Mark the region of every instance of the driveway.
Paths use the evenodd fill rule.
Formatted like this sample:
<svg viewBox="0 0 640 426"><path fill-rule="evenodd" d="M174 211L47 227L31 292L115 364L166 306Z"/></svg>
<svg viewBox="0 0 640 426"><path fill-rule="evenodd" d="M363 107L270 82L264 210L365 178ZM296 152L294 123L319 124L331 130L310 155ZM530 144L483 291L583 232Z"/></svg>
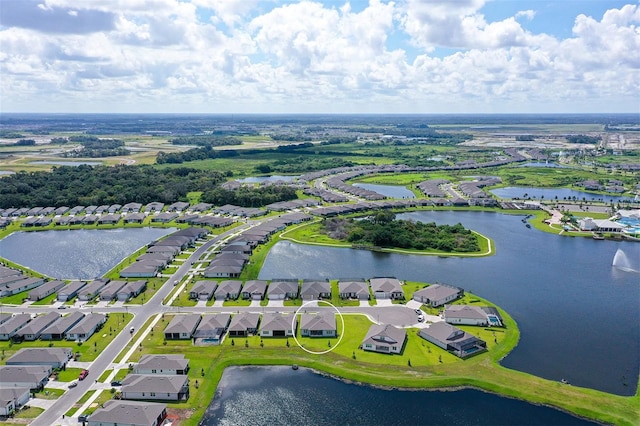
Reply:
<svg viewBox="0 0 640 426"><path fill-rule="evenodd" d="M252 300L250 306L251 307L260 307L260 305L261 301L259 300Z"/></svg>
<svg viewBox="0 0 640 426"><path fill-rule="evenodd" d="M390 299L376 299L376 306L381 307L393 306L392 300Z"/></svg>
<svg viewBox="0 0 640 426"><path fill-rule="evenodd" d="M269 300L267 306L270 307L284 307L284 301L282 300Z"/></svg>

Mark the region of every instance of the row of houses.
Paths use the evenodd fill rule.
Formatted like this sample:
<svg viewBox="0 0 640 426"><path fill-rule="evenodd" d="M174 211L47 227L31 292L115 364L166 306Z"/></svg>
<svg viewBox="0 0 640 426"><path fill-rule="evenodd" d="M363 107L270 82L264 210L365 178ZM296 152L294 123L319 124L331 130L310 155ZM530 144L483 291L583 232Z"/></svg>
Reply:
<svg viewBox="0 0 640 426"><path fill-rule="evenodd" d="M6 266L0 265L0 297L10 296L19 293L35 288L42 285L46 282L46 278L32 277L25 275L20 271Z"/></svg>
<svg viewBox="0 0 640 426"><path fill-rule="evenodd" d="M262 337L294 337L299 324L301 337L337 337L337 326L334 313L322 311L316 313L304 313L300 315L300 323L296 316L278 313L265 313L261 315L256 313L242 312L232 315L225 313L206 315L195 314L179 315L174 316L165 329L164 336L166 340L188 340L193 339L196 343L207 344L220 344L227 333L231 337L246 337L252 335L258 335Z"/></svg>
<svg viewBox="0 0 640 426"><path fill-rule="evenodd" d="M51 312L33 317L29 314L0 314L0 341L34 341L39 339L48 341L64 339L81 342L85 341L101 328L107 319L107 315L95 313L86 314L75 312L63 316L55 312Z"/></svg>

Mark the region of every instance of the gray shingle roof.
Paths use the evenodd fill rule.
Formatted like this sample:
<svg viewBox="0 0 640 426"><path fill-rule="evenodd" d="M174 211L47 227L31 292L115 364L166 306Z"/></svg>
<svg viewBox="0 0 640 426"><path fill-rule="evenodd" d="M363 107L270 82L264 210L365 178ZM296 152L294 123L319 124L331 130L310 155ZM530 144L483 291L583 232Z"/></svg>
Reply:
<svg viewBox="0 0 640 426"><path fill-rule="evenodd" d="M156 419L162 416L166 408L166 404L146 402L109 400L105 402L103 408L99 408L88 418L92 422L102 422L106 424L127 424L139 426L149 426L153 425Z"/></svg>
<svg viewBox="0 0 640 426"><path fill-rule="evenodd" d="M315 331L326 330L337 330L336 323L335 315L331 313L327 312L321 312L317 314L312 314L306 313L301 315L300 329L306 329Z"/></svg>

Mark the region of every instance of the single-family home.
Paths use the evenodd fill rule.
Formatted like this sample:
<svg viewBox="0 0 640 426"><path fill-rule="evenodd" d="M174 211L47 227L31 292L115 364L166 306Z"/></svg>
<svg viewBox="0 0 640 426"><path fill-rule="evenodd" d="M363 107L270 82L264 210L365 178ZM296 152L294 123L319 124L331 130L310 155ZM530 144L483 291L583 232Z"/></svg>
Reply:
<svg viewBox="0 0 640 426"><path fill-rule="evenodd" d="M429 325L429 327L419 330L419 336L428 341L462 358L481 352L486 350L486 342L456 327L445 322L437 322Z"/></svg>
<svg viewBox="0 0 640 426"><path fill-rule="evenodd" d="M99 294L100 300L105 301L110 301L116 298L118 291L128 283L125 281L112 280L101 289Z"/></svg>
<svg viewBox="0 0 640 426"><path fill-rule="evenodd" d="M219 283L214 293L214 298L217 300L234 300L238 298L241 290L242 285L242 281L236 280L224 280Z"/></svg>
<svg viewBox="0 0 640 426"><path fill-rule="evenodd" d="M502 318L497 309L493 307L468 305L447 305L444 310L443 317L446 322L450 324L471 325L487 327L488 326L503 326Z"/></svg>
<svg viewBox="0 0 640 426"><path fill-rule="evenodd" d="M42 331L60 318L60 315L56 312L49 312L49 313L36 316L33 320L28 323L18 330L12 338L14 340L22 340L33 341L38 339Z"/></svg>
<svg viewBox="0 0 640 426"><path fill-rule="evenodd" d="M212 344L216 345L221 343L225 333L229 327L231 320L231 314L221 313L220 314L208 315L204 315L195 332L194 337L197 343L206 344Z"/></svg>
<svg viewBox="0 0 640 426"><path fill-rule="evenodd" d="M5 365L0 367L0 388L28 388L34 391L39 391L43 389L48 380L48 378L52 371L51 367L42 365Z"/></svg>
<svg viewBox="0 0 640 426"><path fill-rule="evenodd" d="M345 299L367 300L370 299L370 293L368 285L365 281L340 281L338 284L339 290L339 294L340 298Z"/></svg>
<svg viewBox="0 0 640 426"><path fill-rule="evenodd" d="M84 313L77 311L65 316L60 318L41 332L40 337L41 340L60 340L64 338L67 332L71 328L84 318Z"/></svg>
<svg viewBox="0 0 640 426"><path fill-rule="evenodd" d="M6 341L11 339L16 333L20 328L24 327L27 323L31 321L32 319L30 314L16 314L6 321L0 325L0 340Z"/></svg>
<svg viewBox="0 0 640 426"><path fill-rule="evenodd" d="M331 284L327 281L311 281L303 280L300 293L303 300L331 299Z"/></svg>
<svg viewBox="0 0 640 426"><path fill-rule="evenodd" d="M300 329L301 336L306 337L337 337L337 329L335 315L330 312L322 311L316 314L306 313L301 314Z"/></svg>
<svg viewBox="0 0 640 426"><path fill-rule="evenodd" d="M205 269L203 276L207 278L235 278L239 277L242 271L243 267L242 265L226 265L214 264L211 262L210 266Z"/></svg>
<svg viewBox="0 0 640 426"><path fill-rule="evenodd" d="M262 300L265 296L267 286L267 282L264 280L247 280L242 288L242 292L241 294L243 299L258 300Z"/></svg>
<svg viewBox="0 0 640 426"><path fill-rule="evenodd" d="M278 313L265 313L262 318L260 329L260 337L278 337L293 336L297 328L297 316Z"/></svg>
<svg viewBox="0 0 640 426"><path fill-rule="evenodd" d="M113 400L108 400L99 408L90 415L88 419L88 426L111 426L115 424L119 426L158 426L163 425L167 415L166 404L158 403L131 401Z"/></svg>
<svg viewBox="0 0 640 426"><path fill-rule="evenodd" d="M163 267L164 262L148 261L137 261L122 269L119 273L120 277L125 278L150 278L155 277L158 273Z"/></svg>
<svg viewBox="0 0 640 426"><path fill-rule="evenodd" d="M81 342L88 340L91 336L103 326L107 319L106 314L93 313L89 313L79 322L66 332L66 339Z"/></svg>
<svg viewBox="0 0 640 426"><path fill-rule="evenodd" d="M194 285L190 291L189 298L195 300L201 300L203 301L210 300L213 296L218 284L216 281L206 280L198 280Z"/></svg>
<svg viewBox="0 0 640 426"><path fill-rule="evenodd" d="M371 278L370 281L371 288L375 298L378 299L404 299L404 293L402 289L400 281L398 279L389 277L390 278Z"/></svg>
<svg viewBox="0 0 640 426"><path fill-rule="evenodd" d="M233 316L229 325L228 331L230 337L235 337L252 335L257 333L258 327L260 320L260 315L255 313L242 312Z"/></svg>
<svg viewBox="0 0 640 426"><path fill-rule="evenodd" d="M128 400L161 400L184 401L188 400L189 396L189 379L187 375L150 375L128 374L122 382L121 393L123 399Z"/></svg>
<svg viewBox="0 0 640 426"><path fill-rule="evenodd" d="M145 290L147 286L147 280L136 280L138 281L129 282L117 292L117 301L128 301L129 299L137 296Z"/></svg>
<svg viewBox="0 0 640 426"><path fill-rule="evenodd" d="M463 296L464 292L463 289L451 286L439 284L433 284L415 292L412 299L423 304L427 304L433 307L440 306L457 299Z"/></svg>
<svg viewBox="0 0 640 426"><path fill-rule="evenodd" d="M189 207L189 203L187 202L176 202L168 206L167 211L171 212L175 211L179 211L179 212L183 211Z"/></svg>
<svg viewBox="0 0 640 426"><path fill-rule="evenodd" d="M72 351L70 348L54 347L50 347L48 348L23 348L7 359L6 364L9 365L38 365L47 366L53 369L65 368L72 355Z"/></svg>
<svg viewBox="0 0 640 426"><path fill-rule="evenodd" d="M57 300L63 302L70 300L77 296L78 292L88 284L84 281L72 281L67 285L59 289L57 296Z"/></svg>
<svg viewBox="0 0 640 426"><path fill-rule="evenodd" d="M267 295L268 299L273 300L295 299L298 298L299 290L299 284L297 280L290 280L288 281L271 281L267 289Z"/></svg>
<svg viewBox="0 0 640 426"><path fill-rule="evenodd" d="M22 276L16 280L11 279L12 282L4 284L0 287L0 297L8 296L26 291L39 286L45 283L45 279L37 277L30 277Z"/></svg>
<svg viewBox="0 0 640 426"><path fill-rule="evenodd" d="M175 315L164 331L165 339L170 340L187 339L191 339L197 327L201 320L201 316L198 314L188 314L186 315Z"/></svg>
<svg viewBox="0 0 640 426"><path fill-rule="evenodd" d="M132 213L139 212L142 206L142 204L133 202L123 205L121 211L125 213Z"/></svg>
<svg viewBox="0 0 640 426"><path fill-rule="evenodd" d="M77 295L79 301L89 301L93 299L98 296L103 289L108 283L110 279L97 279L92 281L78 291L78 297Z"/></svg>
<svg viewBox="0 0 640 426"><path fill-rule="evenodd" d="M32 290L28 293L28 297L30 301L37 301L42 299L54 293L60 289L65 286L65 282L58 280L51 280L53 281L48 281Z"/></svg>
<svg viewBox="0 0 640 426"><path fill-rule="evenodd" d="M369 329L361 345L362 350L384 353L397 354L401 354L407 338L407 334L405 330L388 324L374 324Z"/></svg>
<svg viewBox="0 0 640 426"><path fill-rule="evenodd" d="M164 203L160 202L153 202L149 203L145 206L144 211L145 213L158 212L162 211L164 207Z"/></svg>
<svg viewBox="0 0 640 426"><path fill-rule="evenodd" d="M139 361L134 367L134 374L148 374L171 375L184 375L188 374L189 368L189 360L185 358L183 354L146 354L141 357Z"/></svg>
<svg viewBox="0 0 640 426"><path fill-rule="evenodd" d="M30 387L0 387L0 416L10 416L28 402L30 398Z"/></svg>
<svg viewBox="0 0 640 426"><path fill-rule="evenodd" d="M130 213L126 215L125 214L124 221L126 223L141 223L145 220L146 216L145 213L137 212L135 213Z"/></svg>

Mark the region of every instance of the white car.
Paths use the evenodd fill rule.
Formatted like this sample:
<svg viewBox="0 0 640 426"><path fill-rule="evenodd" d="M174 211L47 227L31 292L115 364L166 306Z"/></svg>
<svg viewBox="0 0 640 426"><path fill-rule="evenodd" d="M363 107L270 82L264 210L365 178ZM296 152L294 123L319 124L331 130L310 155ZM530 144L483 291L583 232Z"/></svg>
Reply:
<svg viewBox="0 0 640 426"><path fill-rule="evenodd" d="M418 319L418 322L422 322L424 321L424 317L423 315L419 315L417 319Z"/></svg>

